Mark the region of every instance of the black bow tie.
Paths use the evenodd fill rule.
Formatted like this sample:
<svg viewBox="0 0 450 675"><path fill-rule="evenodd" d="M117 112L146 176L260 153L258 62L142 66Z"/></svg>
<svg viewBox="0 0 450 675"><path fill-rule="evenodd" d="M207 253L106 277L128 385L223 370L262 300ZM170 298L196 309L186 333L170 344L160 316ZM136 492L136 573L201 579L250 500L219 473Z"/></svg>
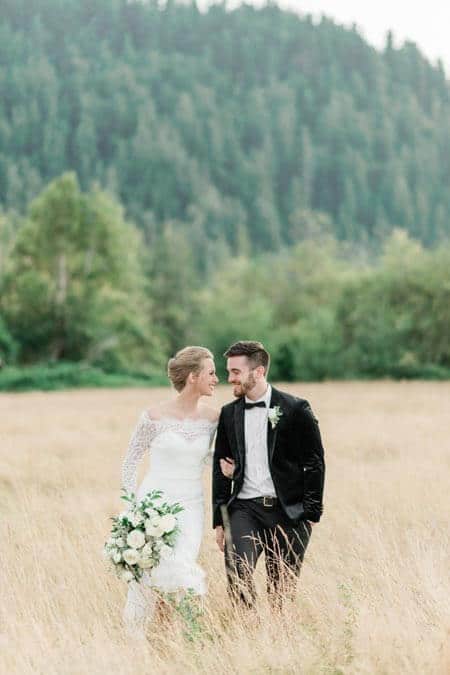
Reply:
<svg viewBox="0 0 450 675"><path fill-rule="evenodd" d="M266 408L266 403L263 401L259 401L254 403L245 402L245 410L248 410L257 407Z"/></svg>

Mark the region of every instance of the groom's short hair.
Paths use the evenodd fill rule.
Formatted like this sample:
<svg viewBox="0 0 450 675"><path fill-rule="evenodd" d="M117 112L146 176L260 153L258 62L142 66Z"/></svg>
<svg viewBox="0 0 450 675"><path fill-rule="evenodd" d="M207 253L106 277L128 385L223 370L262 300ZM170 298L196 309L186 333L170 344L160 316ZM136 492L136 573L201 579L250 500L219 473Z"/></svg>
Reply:
<svg viewBox="0 0 450 675"><path fill-rule="evenodd" d="M268 372L270 363L270 355L261 342L253 341L238 341L229 347L224 354L226 358L234 356L247 356L252 368L255 368L261 365L264 367L266 376Z"/></svg>

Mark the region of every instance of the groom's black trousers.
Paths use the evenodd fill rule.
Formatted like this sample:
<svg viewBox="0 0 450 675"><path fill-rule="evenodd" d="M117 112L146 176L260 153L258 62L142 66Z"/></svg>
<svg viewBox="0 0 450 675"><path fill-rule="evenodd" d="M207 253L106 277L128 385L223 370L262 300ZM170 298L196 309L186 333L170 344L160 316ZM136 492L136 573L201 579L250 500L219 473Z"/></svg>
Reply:
<svg viewBox="0 0 450 675"><path fill-rule="evenodd" d="M250 499L235 499L228 508L233 550L231 551L226 547L225 558L228 582L228 589L233 601L243 601L249 608L253 605L255 594L253 574L259 556L264 551L267 577L267 590L272 604L279 606L283 596L292 595L312 530L310 523L302 521L295 525L287 517L279 505L268 507L257 501Z"/></svg>

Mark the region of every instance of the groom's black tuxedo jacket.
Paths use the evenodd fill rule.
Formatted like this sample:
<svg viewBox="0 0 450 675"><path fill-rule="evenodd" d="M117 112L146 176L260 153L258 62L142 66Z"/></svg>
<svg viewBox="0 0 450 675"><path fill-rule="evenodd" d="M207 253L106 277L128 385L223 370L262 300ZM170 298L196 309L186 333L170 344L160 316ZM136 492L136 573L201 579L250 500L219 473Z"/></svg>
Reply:
<svg viewBox="0 0 450 675"><path fill-rule="evenodd" d="M295 523L302 520L319 521L322 511L322 500L325 468L324 455L318 424L307 401L272 388L270 407L279 406L282 414L274 429L269 421L267 430L269 465L271 475L280 504L288 518ZM244 396L224 406L221 411L217 431L213 467L213 527L223 524L220 509L223 504L230 505L242 489L244 477L245 459ZM232 457L236 464L233 480L226 478L221 471L219 460L226 457Z"/></svg>

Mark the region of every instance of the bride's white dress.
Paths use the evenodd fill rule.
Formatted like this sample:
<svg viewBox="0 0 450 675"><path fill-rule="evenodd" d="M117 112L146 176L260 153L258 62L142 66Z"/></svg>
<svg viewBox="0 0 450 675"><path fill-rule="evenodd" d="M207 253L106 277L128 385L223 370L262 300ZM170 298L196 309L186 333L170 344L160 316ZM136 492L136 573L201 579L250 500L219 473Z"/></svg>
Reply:
<svg viewBox="0 0 450 675"><path fill-rule="evenodd" d="M202 536L204 517L204 500L202 478L205 461L210 453L210 448L217 424L206 419L187 419L181 420L174 418L151 419L148 412L144 411L131 438L122 469L122 487L136 494L138 500L153 489L162 490L164 501L179 502L183 509L178 515L180 531L174 548L169 556L161 561L151 574L145 573L140 583L133 582L129 583L127 600L124 612L124 618L129 627L140 624L151 616L154 603L153 587L169 592L191 589L198 595L206 593L205 576L197 561ZM149 468L140 486L136 489L138 465L145 455L149 456Z"/></svg>

